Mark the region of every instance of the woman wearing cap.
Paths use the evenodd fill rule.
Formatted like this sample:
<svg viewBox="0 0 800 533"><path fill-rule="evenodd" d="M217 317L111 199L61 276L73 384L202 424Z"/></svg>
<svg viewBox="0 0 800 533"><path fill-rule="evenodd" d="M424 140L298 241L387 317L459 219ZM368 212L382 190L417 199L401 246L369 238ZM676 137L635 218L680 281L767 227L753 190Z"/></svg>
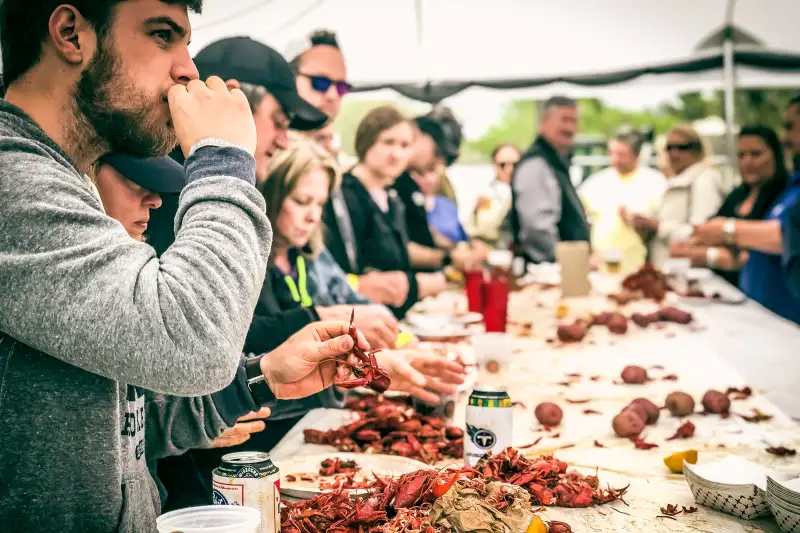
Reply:
<svg viewBox="0 0 800 533"><path fill-rule="evenodd" d="M442 292L447 285L442 272L426 273L415 273L410 265L405 232L405 223L399 201L388 189L408 165L413 134L412 124L392 106L381 106L370 111L359 124L355 139L355 147L359 162L349 173L344 174L342 181L342 190L346 206L352 222L357 261L356 268L359 274L372 270L405 272L410 289L408 298L399 311L403 312L419 299ZM336 222L326 221L329 228Z"/></svg>
<svg viewBox="0 0 800 533"><path fill-rule="evenodd" d="M657 216L653 217L644 214L622 212L623 218L647 239L651 240L650 251L650 260L660 266L670 255L670 246L672 242L689 238L693 230L693 225L703 222L715 214L723 202L722 177L718 170L709 163L711 156L710 150L695 129L689 125L675 125L667 135L667 150L670 166L675 174L667 179L667 187Z"/></svg>

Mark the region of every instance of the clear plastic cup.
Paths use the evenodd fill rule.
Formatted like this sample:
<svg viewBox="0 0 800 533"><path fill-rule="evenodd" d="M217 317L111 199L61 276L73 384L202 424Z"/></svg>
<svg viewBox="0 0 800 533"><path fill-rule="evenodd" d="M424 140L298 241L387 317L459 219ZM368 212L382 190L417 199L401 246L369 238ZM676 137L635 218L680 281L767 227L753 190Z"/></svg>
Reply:
<svg viewBox="0 0 800 533"><path fill-rule="evenodd" d="M491 374L496 374L501 372L507 370L512 357L512 339L507 333L499 332L490 332L474 335L472 339L473 348L475 353L476 359L480 369Z"/></svg>
<svg viewBox="0 0 800 533"><path fill-rule="evenodd" d="M159 533L257 533L260 527L261 515L259 511L250 507L227 505L213 505L188 508L167 513L157 518L157 529Z"/></svg>

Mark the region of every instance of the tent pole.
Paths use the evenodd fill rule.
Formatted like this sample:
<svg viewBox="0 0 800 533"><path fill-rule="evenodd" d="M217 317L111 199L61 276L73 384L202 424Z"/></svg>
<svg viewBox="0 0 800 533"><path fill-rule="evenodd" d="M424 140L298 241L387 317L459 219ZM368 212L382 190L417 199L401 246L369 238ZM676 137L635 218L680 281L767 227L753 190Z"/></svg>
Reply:
<svg viewBox="0 0 800 533"><path fill-rule="evenodd" d="M726 12L723 47L724 104L724 108L726 127L726 140L729 162L735 174L736 151L735 129L735 75L734 54L735 44L733 38L733 13L736 0L729 0Z"/></svg>

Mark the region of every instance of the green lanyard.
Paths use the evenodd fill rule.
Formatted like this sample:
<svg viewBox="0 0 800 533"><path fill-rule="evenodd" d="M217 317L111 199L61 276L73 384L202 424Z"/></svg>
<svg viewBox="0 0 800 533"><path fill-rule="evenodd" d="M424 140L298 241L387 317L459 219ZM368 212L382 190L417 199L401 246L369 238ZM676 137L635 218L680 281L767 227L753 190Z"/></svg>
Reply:
<svg viewBox="0 0 800 533"><path fill-rule="evenodd" d="M289 275L285 275L284 279L288 287L292 297L295 302L300 303L302 307L310 307L313 303L307 291L306 274L305 262L303 256L298 256L296 266L298 274L298 284L295 284L294 279Z"/></svg>

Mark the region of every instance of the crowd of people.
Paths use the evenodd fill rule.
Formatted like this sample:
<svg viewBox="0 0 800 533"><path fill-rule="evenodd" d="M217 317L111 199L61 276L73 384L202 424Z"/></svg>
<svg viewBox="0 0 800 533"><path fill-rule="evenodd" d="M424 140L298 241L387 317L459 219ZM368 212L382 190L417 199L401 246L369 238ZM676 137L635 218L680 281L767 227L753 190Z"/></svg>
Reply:
<svg viewBox="0 0 800 533"><path fill-rule="evenodd" d="M152 531L159 512L212 502L211 473L225 453L242 449L270 450L311 408L342 408L346 392L333 384L349 376L353 345L378 349L377 360L392 378L392 389L434 404L464 381L464 366L417 350L417 340L399 331L398 322L416 302L446 290L446 267L464 271L484 264L491 249L510 247L531 263L554 261L558 241L590 240L595 253L622 251L626 270L673 256L717 269L755 299L787 318L800 322L800 262L800 189L785 167L782 145L774 131L758 126L741 128L738 149L743 184L726 195L700 136L689 127L677 126L667 135L668 177L639 163L640 138L627 131L610 142L611 167L576 189L569 176L569 155L579 122L576 102L555 96L542 107L538 136L524 153L510 143L497 146L492 155L496 177L462 222L446 169L459 157L461 126L446 109L408 118L391 106L375 107L358 124L352 162L335 145L332 125L349 90L346 61L334 32L318 31L293 46L289 57L246 36L222 39L189 56L189 11L200 12L203 0L76 1L69 5L47 0L5 0L0 6L4 91L0 114L0 423L0 522L15 531ZM784 146L800 154L800 99L787 106ZM347 324L354 309L359 336L352 340Z"/></svg>

